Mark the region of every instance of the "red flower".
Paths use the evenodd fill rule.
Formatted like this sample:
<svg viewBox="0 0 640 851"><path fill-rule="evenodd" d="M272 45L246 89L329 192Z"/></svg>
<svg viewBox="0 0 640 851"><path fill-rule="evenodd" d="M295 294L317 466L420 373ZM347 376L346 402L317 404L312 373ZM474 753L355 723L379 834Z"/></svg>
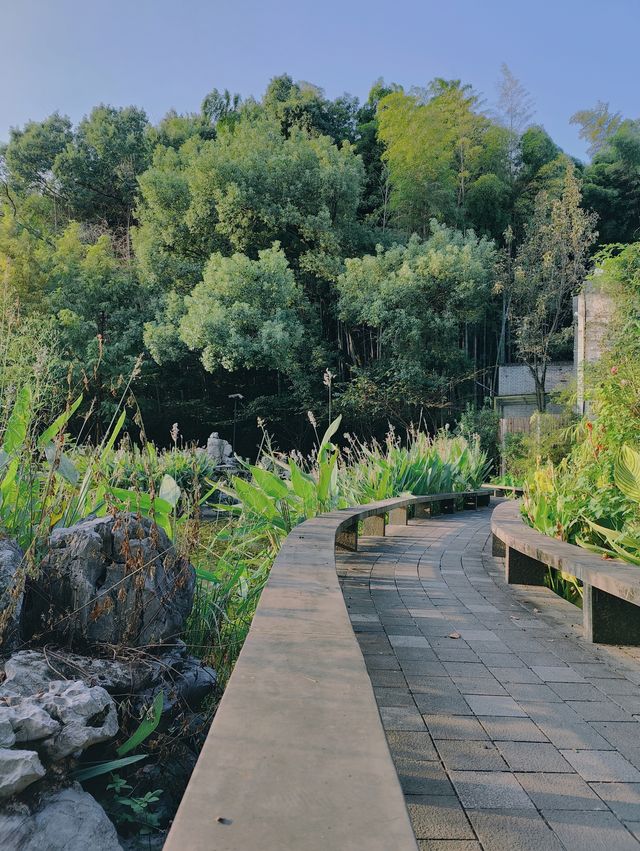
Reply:
<svg viewBox="0 0 640 851"><path fill-rule="evenodd" d="M591 432L592 432L593 428L593 424L589 421L587 421L585 425L588 431Z"/></svg>
<svg viewBox="0 0 640 851"><path fill-rule="evenodd" d="M612 375L616 375L618 372L618 367L616 366L612 366L610 370L610 371Z"/></svg>

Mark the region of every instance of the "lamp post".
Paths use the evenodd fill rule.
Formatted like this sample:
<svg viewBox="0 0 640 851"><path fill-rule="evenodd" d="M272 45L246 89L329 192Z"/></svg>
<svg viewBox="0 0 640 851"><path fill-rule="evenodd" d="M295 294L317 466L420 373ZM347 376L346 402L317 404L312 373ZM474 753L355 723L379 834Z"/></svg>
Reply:
<svg viewBox="0 0 640 851"><path fill-rule="evenodd" d="M242 400L244 398L242 394L238 393L233 394L229 394L228 398L234 401L233 421L232 444L235 452L236 432L237 412L237 408L238 400Z"/></svg>

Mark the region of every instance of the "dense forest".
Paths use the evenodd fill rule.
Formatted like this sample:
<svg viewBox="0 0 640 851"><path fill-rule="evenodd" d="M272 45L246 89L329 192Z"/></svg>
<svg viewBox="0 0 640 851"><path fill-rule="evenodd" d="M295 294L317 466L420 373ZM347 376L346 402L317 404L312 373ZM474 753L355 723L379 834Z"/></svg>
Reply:
<svg viewBox="0 0 640 851"><path fill-rule="evenodd" d="M14 369L39 369L60 395L83 387L87 428L103 434L123 392L128 396L131 427L166 445L174 422L186 440L203 440L214 429L229 437L234 429L240 452L254 452L258 419L266 421L282 446L306 446L314 421L342 412L345 426L369 434L414 421L434 428L496 393L496 363L519 359L531 365L544 397L544 369L549 360L569 351L570 298L600 245L632 242L640 232L640 122L614 114L602 103L572 116L590 147L589 164L567 156L534 118L533 104L522 84L504 67L493 107L462 81L439 79L410 90L378 80L363 104L348 94L330 101L319 87L282 76L273 79L260 101L212 90L196 114L169 113L154 126L141 108L99 105L76 126L59 112L14 130L0 152L0 322L22 328Z"/></svg>

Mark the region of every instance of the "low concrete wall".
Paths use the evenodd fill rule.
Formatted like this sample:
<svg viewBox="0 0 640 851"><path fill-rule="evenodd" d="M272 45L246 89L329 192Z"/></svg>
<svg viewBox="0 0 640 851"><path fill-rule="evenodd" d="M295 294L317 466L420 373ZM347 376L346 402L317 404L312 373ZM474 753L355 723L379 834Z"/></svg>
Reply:
<svg viewBox="0 0 640 851"><path fill-rule="evenodd" d="M416 851L417 847L360 648L354 636L335 570L335 542L338 532L367 517L415 504L451 499L454 494L394 499L323 515L299 525L288 536L272 568L247 637L165 845L166 851L371 851Z"/></svg>

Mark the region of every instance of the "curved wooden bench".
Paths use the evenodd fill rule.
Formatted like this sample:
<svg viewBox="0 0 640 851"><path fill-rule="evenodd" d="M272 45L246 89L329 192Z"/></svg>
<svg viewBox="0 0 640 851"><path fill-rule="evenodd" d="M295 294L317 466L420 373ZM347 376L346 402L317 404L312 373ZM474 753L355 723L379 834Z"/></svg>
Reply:
<svg viewBox="0 0 640 851"><path fill-rule="evenodd" d="M375 532L384 531L384 516L390 514L393 522L405 522L410 505L420 510L435 503L453 508L460 499L470 508L490 498L485 492L392 499L323 515L298 525L285 540L263 591L249 633L228 684L166 842L164 851L363 851L416 851L417 847L360 648L353 632L335 569L335 538L342 533L357 547L357 524L376 520Z"/></svg>
<svg viewBox="0 0 640 851"><path fill-rule="evenodd" d="M482 489L487 489L493 496L497 497L505 495L509 495L513 497L521 497L524 491L522 487L516 486L487 483L482 485Z"/></svg>
<svg viewBox="0 0 640 851"><path fill-rule="evenodd" d="M576 576L583 584L583 613L584 635L587 640L605 644L640 646L640 568L616 559L607 560L582 548L547 536L528 526L521 516L519 502L509 501L498 505L492 513L493 554L505 557L505 580L512 584L543 585L547 567Z"/></svg>

